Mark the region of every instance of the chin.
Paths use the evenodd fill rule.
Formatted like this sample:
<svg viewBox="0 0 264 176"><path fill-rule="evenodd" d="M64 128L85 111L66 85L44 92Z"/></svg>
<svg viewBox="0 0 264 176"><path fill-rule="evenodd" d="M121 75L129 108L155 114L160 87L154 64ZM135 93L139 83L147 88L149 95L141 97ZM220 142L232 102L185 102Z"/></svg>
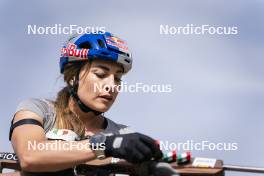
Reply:
<svg viewBox="0 0 264 176"><path fill-rule="evenodd" d="M92 109L96 109L94 110L101 112L105 112L109 110L111 106L108 105L108 106L104 104L101 104L96 106Z"/></svg>
<svg viewBox="0 0 264 176"><path fill-rule="evenodd" d="M96 101L91 104L85 101L83 101L84 104L89 107L96 111L101 112L105 112L109 110L113 103L114 102L112 102Z"/></svg>

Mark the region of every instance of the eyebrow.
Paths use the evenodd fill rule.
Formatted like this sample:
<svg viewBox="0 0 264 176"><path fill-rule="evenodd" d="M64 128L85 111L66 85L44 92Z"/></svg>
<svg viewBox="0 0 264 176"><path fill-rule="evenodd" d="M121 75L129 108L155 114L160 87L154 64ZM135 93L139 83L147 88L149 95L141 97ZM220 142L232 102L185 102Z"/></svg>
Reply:
<svg viewBox="0 0 264 176"><path fill-rule="evenodd" d="M104 70L109 71L111 70L107 67L102 65L96 65L96 67L98 67Z"/></svg>
<svg viewBox="0 0 264 176"><path fill-rule="evenodd" d="M96 67L98 67L106 71L110 71L110 68L102 65L96 65ZM115 73L123 73L123 70L119 70Z"/></svg>

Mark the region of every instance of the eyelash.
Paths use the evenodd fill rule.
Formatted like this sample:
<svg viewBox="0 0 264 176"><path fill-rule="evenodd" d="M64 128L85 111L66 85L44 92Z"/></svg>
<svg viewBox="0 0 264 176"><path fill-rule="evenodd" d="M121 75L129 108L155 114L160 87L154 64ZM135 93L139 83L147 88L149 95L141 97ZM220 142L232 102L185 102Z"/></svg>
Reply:
<svg viewBox="0 0 264 176"><path fill-rule="evenodd" d="M100 78L104 78L105 76L105 74L103 74L95 73L96 76Z"/></svg>
<svg viewBox="0 0 264 176"><path fill-rule="evenodd" d="M103 78L107 75L106 74L102 74L96 73L95 74L97 77L102 79ZM120 82L121 82L123 81L119 78L115 78L115 81Z"/></svg>

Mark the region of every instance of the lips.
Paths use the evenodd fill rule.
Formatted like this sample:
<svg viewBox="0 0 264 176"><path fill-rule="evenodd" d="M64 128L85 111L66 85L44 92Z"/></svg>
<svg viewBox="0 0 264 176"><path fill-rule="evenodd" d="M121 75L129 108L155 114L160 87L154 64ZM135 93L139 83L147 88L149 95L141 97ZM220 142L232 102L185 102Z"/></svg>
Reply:
<svg viewBox="0 0 264 176"><path fill-rule="evenodd" d="M101 95L103 96L99 96L99 97L104 99L108 101L112 101L113 100L113 96L107 95Z"/></svg>

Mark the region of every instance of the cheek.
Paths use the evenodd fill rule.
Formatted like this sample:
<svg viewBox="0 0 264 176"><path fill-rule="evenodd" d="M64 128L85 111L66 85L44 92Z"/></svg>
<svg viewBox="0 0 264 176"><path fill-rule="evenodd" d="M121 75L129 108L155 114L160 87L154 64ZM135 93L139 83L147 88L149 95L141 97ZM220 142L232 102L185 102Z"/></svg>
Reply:
<svg viewBox="0 0 264 176"><path fill-rule="evenodd" d="M95 89L96 77L88 74L86 77L81 80L80 79L78 93L80 97L85 97L85 98L89 97L92 98L98 95L98 91Z"/></svg>

